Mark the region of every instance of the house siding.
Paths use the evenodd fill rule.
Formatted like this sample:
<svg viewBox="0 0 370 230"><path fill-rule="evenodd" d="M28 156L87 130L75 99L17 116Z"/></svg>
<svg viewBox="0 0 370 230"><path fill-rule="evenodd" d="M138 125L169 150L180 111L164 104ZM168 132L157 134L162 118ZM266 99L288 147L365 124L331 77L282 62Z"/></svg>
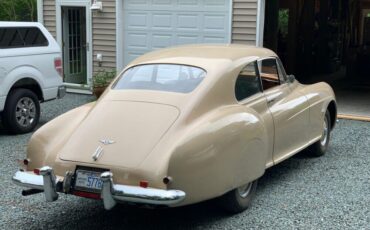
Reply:
<svg viewBox="0 0 370 230"><path fill-rule="evenodd" d="M116 69L116 0L103 0L103 12L96 12L92 13L92 22L93 60L93 72L97 72L101 69ZM96 57L98 53L103 54L103 61L100 67Z"/></svg>
<svg viewBox="0 0 370 230"><path fill-rule="evenodd" d="M44 0L43 3L43 24L52 35L55 39L56 37L56 9L55 0Z"/></svg>
<svg viewBox="0 0 370 230"><path fill-rule="evenodd" d="M233 0L233 6L232 29L232 43L255 45L256 43L257 19L258 4L258 0Z"/></svg>

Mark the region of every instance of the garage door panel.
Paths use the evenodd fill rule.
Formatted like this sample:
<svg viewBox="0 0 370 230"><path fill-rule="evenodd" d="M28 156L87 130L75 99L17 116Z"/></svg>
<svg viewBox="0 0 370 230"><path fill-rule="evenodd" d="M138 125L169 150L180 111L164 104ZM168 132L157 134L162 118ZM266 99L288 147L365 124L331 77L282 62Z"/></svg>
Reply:
<svg viewBox="0 0 370 230"><path fill-rule="evenodd" d="M128 30L143 29L147 29L148 23L148 15L147 13L135 12L131 12L127 14L126 20L126 24L125 29Z"/></svg>
<svg viewBox="0 0 370 230"><path fill-rule="evenodd" d="M201 29L201 16L198 14L180 14L178 15L177 16L177 23L176 30L180 31L183 30L187 31L189 30L196 31L200 31Z"/></svg>
<svg viewBox="0 0 370 230"><path fill-rule="evenodd" d="M222 36L217 37L215 36L216 37L208 36L204 36L203 39L203 41L201 42L206 43L225 43L227 42L225 38Z"/></svg>
<svg viewBox="0 0 370 230"><path fill-rule="evenodd" d="M132 33L128 33L126 37L125 41L127 44L127 48L130 49L148 49L148 37L146 33L140 33L134 32Z"/></svg>
<svg viewBox="0 0 370 230"><path fill-rule="evenodd" d="M217 32L221 33L225 31L228 26L228 17L224 16L226 15L219 14L217 15L204 15L204 31L209 32Z"/></svg>
<svg viewBox="0 0 370 230"><path fill-rule="evenodd" d="M173 35L171 34L153 34L152 39L152 43L151 48L154 49L166 48L167 47L172 46L173 42Z"/></svg>
<svg viewBox="0 0 370 230"><path fill-rule="evenodd" d="M199 43L201 42L199 38L199 36L195 35L179 34L176 37L175 44L180 45L190 44Z"/></svg>
<svg viewBox="0 0 370 230"><path fill-rule="evenodd" d="M150 7L150 1L146 0L123 0L124 2L125 8L128 9L144 9L148 7Z"/></svg>
<svg viewBox="0 0 370 230"><path fill-rule="evenodd" d="M173 15L170 13L166 13L154 12L156 13L152 13L151 18L152 18L151 23L152 21L152 25L151 29L158 29L163 30L161 29L170 30L173 28L172 20L173 22Z"/></svg>
<svg viewBox="0 0 370 230"><path fill-rule="evenodd" d="M224 43L229 42L231 30L230 31L231 22L230 11L230 0L123 0L124 6L123 12L124 31L123 51L124 55L124 64L127 64L135 58L149 51L170 46L197 43Z"/></svg>

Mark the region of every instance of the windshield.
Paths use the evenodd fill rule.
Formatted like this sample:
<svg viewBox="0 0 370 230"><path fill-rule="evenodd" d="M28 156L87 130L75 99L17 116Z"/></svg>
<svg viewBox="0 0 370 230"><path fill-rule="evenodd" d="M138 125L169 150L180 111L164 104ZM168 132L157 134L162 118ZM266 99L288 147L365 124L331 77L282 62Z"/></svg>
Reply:
<svg viewBox="0 0 370 230"><path fill-rule="evenodd" d="M150 64L146 65L142 65L133 67L125 71L115 84L112 89L122 90L127 89L150 90L164 91L173 92L184 93L188 93L194 90L201 82L205 78L206 72L201 68L183 65L171 64Z"/></svg>

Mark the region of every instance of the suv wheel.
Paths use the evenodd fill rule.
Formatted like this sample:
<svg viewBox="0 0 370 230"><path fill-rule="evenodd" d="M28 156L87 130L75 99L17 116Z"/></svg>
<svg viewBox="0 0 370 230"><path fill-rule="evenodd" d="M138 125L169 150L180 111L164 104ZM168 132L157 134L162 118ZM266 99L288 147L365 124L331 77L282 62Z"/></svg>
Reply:
<svg viewBox="0 0 370 230"><path fill-rule="evenodd" d="M33 131L37 124L39 120L40 114L40 106L38 98L35 93L30 90L20 88L22 89L16 89L11 91L8 96L3 113L3 122L5 127L10 133L15 134L20 134L27 133Z"/></svg>

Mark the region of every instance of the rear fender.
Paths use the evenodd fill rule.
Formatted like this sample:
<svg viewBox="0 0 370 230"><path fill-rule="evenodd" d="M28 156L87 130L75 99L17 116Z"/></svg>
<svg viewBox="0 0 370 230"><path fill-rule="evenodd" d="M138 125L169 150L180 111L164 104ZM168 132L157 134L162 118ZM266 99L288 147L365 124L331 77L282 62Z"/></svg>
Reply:
<svg viewBox="0 0 370 230"><path fill-rule="evenodd" d="M49 122L36 131L32 136L29 142L27 150L27 158L31 160L27 168L30 171L36 168L42 167L46 165L54 168L56 158L59 151L67 141L72 132L78 127L81 122L87 115L94 105L95 101L72 110L60 116Z"/></svg>
<svg viewBox="0 0 370 230"><path fill-rule="evenodd" d="M218 110L207 116L192 126L186 133L185 137L174 151L169 162L168 175L173 177L173 183L168 187L178 189L186 192L187 197L183 204L193 203L219 196L237 187L259 178L264 173L266 161L268 156L267 151L267 135L262 120L256 112L240 106L230 106Z"/></svg>

